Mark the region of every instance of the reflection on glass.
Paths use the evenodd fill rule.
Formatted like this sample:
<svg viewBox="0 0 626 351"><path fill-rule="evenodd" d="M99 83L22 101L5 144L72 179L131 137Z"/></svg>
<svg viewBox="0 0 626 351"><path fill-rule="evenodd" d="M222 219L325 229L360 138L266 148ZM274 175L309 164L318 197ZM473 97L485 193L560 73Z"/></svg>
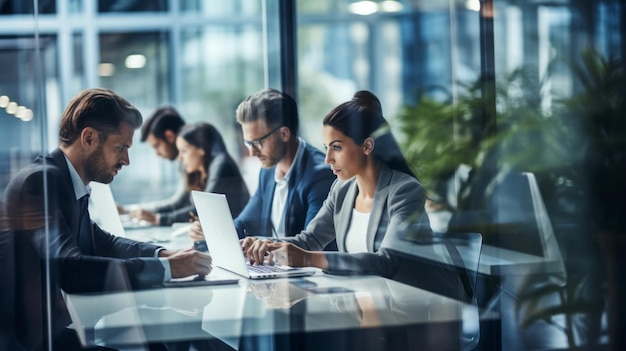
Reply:
<svg viewBox="0 0 626 351"><path fill-rule="evenodd" d="M213 124L220 130L231 153L237 160L248 154L240 141L240 127L235 120L235 108L248 95L263 88L264 78L263 40L261 22L251 18L253 24L214 25L184 30L181 34L181 47L182 53L180 61L182 66L181 84L183 88L180 98L180 111L186 119L207 121Z"/></svg>
<svg viewBox="0 0 626 351"><path fill-rule="evenodd" d="M573 329L534 337L533 343L543 339L560 348L590 346L596 339L606 344L604 287L610 285L602 273L606 263L589 226L595 205L585 190L590 172L586 167L561 167L563 158L544 158L550 145L563 147L588 145L587 133L552 134L556 102L584 90L567 60L579 60L582 47L590 46L607 58L623 56L623 4L616 0L595 2L539 1L493 1L493 42L486 42L479 1L400 1L403 10L385 11L399 2L375 0L377 11L365 16L348 12L352 0L296 0L298 100L304 137L320 148L321 119L334 105L349 98L357 89L368 89L379 95L392 128L397 128L396 117L407 107L419 107L424 113L407 113L423 133L407 133L404 138L423 142L435 157L425 165L451 171L434 182L445 190L445 200L431 205L435 216L447 211L438 228L447 229L450 217L455 213L455 222L467 225L473 216L490 215L494 222L480 229L485 238L481 262L512 262L519 259L535 260L534 265L545 263L548 247L562 249L563 262L568 272L563 277L559 263L550 288L559 293L565 278L567 290L580 292L556 306L569 314L552 316L559 328L563 319L573 318ZM174 104L189 122L204 120L219 126L233 155L244 155L233 111L242 98L264 87L263 0L158 0L154 1L0 0L0 67L4 68L0 77L0 95L10 99L0 103L0 191L4 191L8 178L38 154L57 145L60 108L79 90L93 84L113 88L139 106L145 117L163 104ZM526 195L504 189L486 215L482 208L459 215L460 210L483 206L483 197L496 189L475 164L466 165L463 149L473 151L473 161L488 141L483 138L485 93L484 84L498 85L497 111L491 116L498 127L495 137L507 140L508 151L525 150L540 146L541 155L515 170L517 176L539 166L548 167L534 173L545 210L540 225L551 223L554 235L542 237L523 221L536 215L531 209L515 210L528 203ZM136 139L131 152L131 166L118 176L116 196L125 202L160 197L172 192L179 179L175 165L157 161L151 148ZM502 346L524 345L530 331L547 331L544 320L533 320L537 312L550 312L550 305L542 306L539 295L521 300L523 321L531 327L524 330L513 317L513 297L496 289L479 304L482 308L490 301L503 308L492 308L504 328ZM517 264L507 264L517 275L489 272L488 277L502 286L522 282L532 294L542 285ZM591 302L597 321L591 321L589 311L575 312L569 301ZM494 58L495 76L481 80L483 59ZM146 65L129 69L124 62L130 55L143 55ZM31 123L15 118L21 105L32 110ZM511 159L498 152L489 163L510 166ZM77 15L81 20L66 22L57 10ZM573 109L559 131L571 131ZM509 75L523 67L525 84ZM6 108L12 101L17 103L15 115L8 114ZM465 181L483 182L471 192ZM416 98L421 93L438 104L430 104ZM515 131L516 139L505 139L507 130ZM116 25L129 19L133 22L125 28ZM83 21L90 16L101 16L97 21ZM527 83L542 79L542 86ZM417 172L425 186L427 177ZM34 23L33 13L43 15ZM601 335L599 339L590 334L595 330ZM279 19L270 14L270 24ZM37 59L35 47L42 48Z"/></svg>
<svg viewBox="0 0 626 351"><path fill-rule="evenodd" d="M232 0L228 1L214 0L193 0L191 1L180 1L179 4L181 12L187 12L209 17L213 17L230 16L231 18L242 15L246 15L261 16L262 2L261 0Z"/></svg>
<svg viewBox="0 0 626 351"><path fill-rule="evenodd" d="M37 5L37 14L52 14L56 13L57 1L55 0L42 0L38 1L28 0L8 0L0 2L0 15L25 14L35 14L35 5Z"/></svg>
<svg viewBox="0 0 626 351"><path fill-rule="evenodd" d="M338 103L349 98L352 92L361 89L367 89L376 93L384 104L383 108L390 121L399 112L405 103L413 101L420 91L431 90L436 87L450 95L458 82L479 77L480 67L477 14L462 7L452 9L439 1L431 6L405 8L400 12L388 12L383 16L379 13L368 16L348 16L338 15L349 3L336 0L333 5L333 21L310 14L323 5L303 4L298 9L298 66L300 104L303 123L314 127ZM312 133L306 137L312 141L318 138ZM412 16L403 15L409 10Z"/></svg>
<svg viewBox="0 0 626 351"><path fill-rule="evenodd" d="M147 1L135 0L129 1L107 0L98 0L98 13L125 12L161 12L168 11L169 0L157 0Z"/></svg>

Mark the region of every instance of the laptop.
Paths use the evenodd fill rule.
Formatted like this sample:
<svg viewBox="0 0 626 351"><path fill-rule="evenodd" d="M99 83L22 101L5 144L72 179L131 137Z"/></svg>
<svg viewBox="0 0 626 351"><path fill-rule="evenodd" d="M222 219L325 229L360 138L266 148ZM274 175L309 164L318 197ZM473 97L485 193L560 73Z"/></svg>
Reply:
<svg viewBox="0 0 626 351"><path fill-rule="evenodd" d="M125 228L118 212L114 198L109 185L92 181L89 185L91 189L89 200L89 213L92 221L98 224L99 227L108 232L117 236L126 237Z"/></svg>
<svg viewBox="0 0 626 351"><path fill-rule="evenodd" d="M88 185L91 189L89 201L89 209L90 217L99 227L108 232L117 236L123 237L127 237L126 230L133 229L146 229L156 227L152 225L140 225L138 221L133 222L137 225L130 225L124 221L123 217L118 212L116 203L109 185L93 181ZM172 237L180 236L186 234L192 225L186 224L182 224L173 229L171 233ZM153 238L145 238L141 241L149 241L154 240Z"/></svg>
<svg viewBox="0 0 626 351"><path fill-rule="evenodd" d="M244 256L242 252L241 247L230 209L225 195L221 194L197 191L192 191L192 196L211 256L215 265L221 268L250 279L309 276L321 271L319 268L311 267L296 268L283 266L272 266L268 265L252 266Z"/></svg>

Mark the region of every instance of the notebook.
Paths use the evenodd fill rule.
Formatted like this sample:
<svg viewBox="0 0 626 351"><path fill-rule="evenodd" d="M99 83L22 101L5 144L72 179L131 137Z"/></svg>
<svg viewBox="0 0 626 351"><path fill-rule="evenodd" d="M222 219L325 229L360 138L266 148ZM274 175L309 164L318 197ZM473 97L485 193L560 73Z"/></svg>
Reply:
<svg viewBox="0 0 626 351"><path fill-rule="evenodd" d="M214 265L247 278L254 279L286 277L306 276L315 274L321 269L311 267L297 268L281 266L251 266L242 253L238 236L225 194L192 191L192 196L205 237Z"/></svg>

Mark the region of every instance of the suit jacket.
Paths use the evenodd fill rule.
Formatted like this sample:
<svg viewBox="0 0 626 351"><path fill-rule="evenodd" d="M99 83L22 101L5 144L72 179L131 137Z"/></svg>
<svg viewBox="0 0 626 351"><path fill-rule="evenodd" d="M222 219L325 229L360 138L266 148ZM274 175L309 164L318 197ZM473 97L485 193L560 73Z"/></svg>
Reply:
<svg viewBox="0 0 626 351"><path fill-rule="evenodd" d="M285 209L284 223L285 233L289 236L295 235L304 229L317 213L327 195L331 185L335 178L330 169L324 162L325 155L321 151L310 145L306 144L304 151L298 165L291 170L292 174L289 179L288 185L289 189ZM274 191L276 186L275 177L275 167L260 170L258 188L242 212L234 221L240 238L250 235L255 236L272 236L271 213Z"/></svg>
<svg viewBox="0 0 626 351"><path fill-rule="evenodd" d="M383 165L378 179L366 235L367 253L350 254L346 252L345 243L358 190L355 177L345 181L336 180L332 187L328 196L318 214L300 234L285 240L307 250L319 251L335 238L339 252L325 252L329 267L328 272L332 274L373 274L393 278L398 269L401 260L393 253L393 246L401 243L406 235L431 235L430 225L424 208L425 192L420 183L413 177Z"/></svg>
<svg viewBox="0 0 626 351"><path fill-rule="evenodd" d="M208 179L204 191L207 192L213 192L225 194L229 204L233 217L238 216L248 202L250 194L248 189L237 165L233 159L226 153L221 153L213 157L207 170L208 174ZM187 201L178 203L179 207L169 207L156 212L160 214L160 226L170 225L175 222L187 222L189 219L189 212L196 212L190 192L186 189L186 195Z"/></svg>
<svg viewBox="0 0 626 351"><path fill-rule="evenodd" d="M5 190L3 201L6 205L7 218L6 231L10 233L11 248L13 252L13 262L9 262L14 272L14 329L19 332L17 340L28 349L41 347L48 319L51 323L52 335L46 336L52 339L61 332L70 321L60 290L71 292L86 292L148 287L163 282L164 267L154 256L157 246L114 236L104 231L92 222L87 230L80 230L80 209L64 155L57 149L45 158L41 156L14 176ZM50 316L47 312L46 296L50 296ZM47 272L49 272L50 290L46 290Z"/></svg>

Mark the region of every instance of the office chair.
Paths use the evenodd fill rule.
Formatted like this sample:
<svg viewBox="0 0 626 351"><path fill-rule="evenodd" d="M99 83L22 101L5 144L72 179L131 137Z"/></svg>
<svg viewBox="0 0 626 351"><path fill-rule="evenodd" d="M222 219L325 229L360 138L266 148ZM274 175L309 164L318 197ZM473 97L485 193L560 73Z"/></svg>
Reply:
<svg viewBox="0 0 626 351"><path fill-rule="evenodd" d="M464 307L462 314L462 325L460 338L462 350L472 350L476 348L480 340L480 325L478 307L476 293L476 282L478 273L478 269L482 247L482 235L479 233L447 233L441 235L452 265L455 269L461 282L462 290L459 291L459 299L468 302L471 306Z"/></svg>
<svg viewBox="0 0 626 351"><path fill-rule="evenodd" d="M567 275L562 255L534 174L525 172L511 172L490 180L476 181L486 186L474 188L464 203L466 207L455 212L448 226L448 232L480 232L483 236L483 244L543 258L547 266L538 264L520 271L514 276L501 276L495 280L488 279L481 282L485 295L479 297L479 305L487 311L503 302L504 296L518 306L513 306L518 313L512 317L506 314L510 311L505 308L502 322L503 333L506 325L512 330L517 330L518 326L526 320L530 321L523 305L525 298L532 296L549 295L555 291L557 295L566 288ZM507 334L507 338L513 338L515 344L520 344L520 340L516 340L518 336Z"/></svg>
<svg viewBox="0 0 626 351"><path fill-rule="evenodd" d="M405 237L398 242L394 242L391 249L401 260L400 268L393 279L397 281L461 301L466 303L466 307L461 311L462 319L459 338L461 350L474 350L478 344L480 337L479 314L476 293L476 283L482 246L482 235L478 233L433 233L433 235L426 238L415 238Z"/></svg>
<svg viewBox="0 0 626 351"><path fill-rule="evenodd" d="M578 296L589 282L583 281L576 281L570 286L563 259L549 218L535 178L532 173L523 173L522 175L527 178L533 205L533 212L535 221L542 240L545 257L557 260L560 264L561 270L550 274L546 277L529 276L519 288L517 296L517 318L522 327L529 326L533 323L541 320L563 332L570 347L576 347L578 337L573 316L577 314L589 314L598 313L594 309L594 304ZM564 315L564 322L557 319L557 315Z"/></svg>

